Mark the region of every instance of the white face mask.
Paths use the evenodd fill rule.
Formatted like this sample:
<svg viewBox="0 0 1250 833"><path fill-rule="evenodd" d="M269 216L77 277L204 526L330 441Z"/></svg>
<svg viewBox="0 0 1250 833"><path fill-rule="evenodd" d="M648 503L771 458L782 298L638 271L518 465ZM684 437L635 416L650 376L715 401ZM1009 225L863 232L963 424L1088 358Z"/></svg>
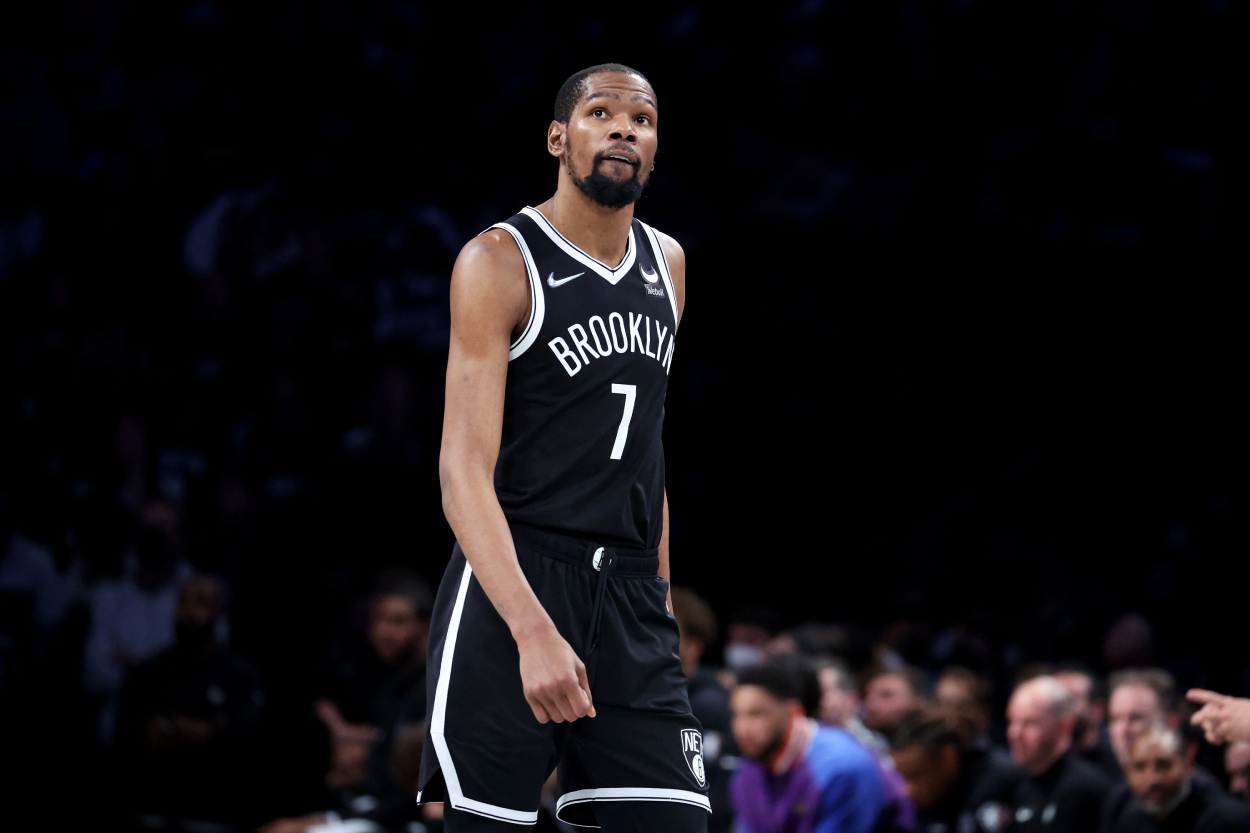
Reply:
<svg viewBox="0 0 1250 833"><path fill-rule="evenodd" d="M731 643L724 648L724 658L726 666L731 670L738 671L761 664L766 657L765 649L760 646L741 643Z"/></svg>

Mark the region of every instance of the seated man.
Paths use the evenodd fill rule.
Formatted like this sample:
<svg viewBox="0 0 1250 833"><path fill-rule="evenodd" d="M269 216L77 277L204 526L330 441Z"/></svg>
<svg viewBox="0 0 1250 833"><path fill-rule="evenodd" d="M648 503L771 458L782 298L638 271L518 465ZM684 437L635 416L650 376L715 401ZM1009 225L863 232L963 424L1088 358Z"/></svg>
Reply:
<svg viewBox="0 0 1250 833"><path fill-rule="evenodd" d="M897 771L904 779L917 811L917 832L929 833L1000 833L1014 821L1014 799L1027 774L1023 770L990 750L965 747L962 735L951 723L936 713L917 710L902 717L892 738L892 755Z"/></svg>
<svg viewBox="0 0 1250 833"><path fill-rule="evenodd" d="M1077 720L1074 730L1074 752L1101 770L1114 782L1122 779L1122 769L1112 749L1106 721L1108 707L1104 684L1091 671L1076 663L1065 663L1053 675L1075 697Z"/></svg>
<svg viewBox="0 0 1250 833"><path fill-rule="evenodd" d="M325 780L335 799L329 811L273 820L263 828L264 833L298 833L339 818L395 829L417 818L418 808L407 786L395 783L391 762L398 727L422 721L426 701L425 666L432 595L426 583L413 572L398 568L381 571L375 582L369 606L370 616L366 652L351 651L351 643L335 646L333 671L325 685L328 695L314 703L315 712L329 730L331 766Z"/></svg>
<svg viewBox="0 0 1250 833"><path fill-rule="evenodd" d="M924 676L916 669L905 667L896 668L881 667L870 672L864 683L863 714L863 723L869 729L889 737L904 715L922 705L925 697Z"/></svg>
<svg viewBox="0 0 1250 833"><path fill-rule="evenodd" d="M882 776L874 757L841 728L823 727L807 715L804 701L820 690L811 670L805 671L792 661L775 660L764 666L743 670L731 698L734 734L741 752L750 759L742 762L731 783L731 796L740 833L791 833L796 830L817 833L871 833L885 804Z"/></svg>
<svg viewBox="0 0 1250 833"><path fill-rule="evenodd" d="M242 803L247 795L264 697L258 673L252 664L217 642L214 632L223 608L221 583L207 576L195 576L183 585L175 613L175 646L132 669L122 693L118 720L118 739L126 764L126 782L134 787L134 808L147 817L146 826L156 829L199 822L236 822L252 809Z"/></svg>
<svg viewBox="0 0 1250 833"><path fill-rule="evenodd" d="M989 686L985 678L966 668L959 666L950 666L943 670L934 687L934 700L937 710L945 715L963 735L967 747L989 747L991 743L988 735L990 722L990 709L988 703Z"/></svg>
<svg viewBox="0 0 1250 833"><path fill-rule="evenodd" d="M1127 783L1117 788L1108 799L1102 833L1245 833L1250 830L1250 808L1225 795L1214 782L1194 778L1197 744L1186 740L1175 727L1159 724L1134 737L1129 748L1125 767Z"/></svg>
<svg viewBox="0 0 1250 833"><path fill-rule="evenodd" d="M817 670L821 693L817 717L822 724L842 728L880 758L889 759L888 743L883 736L868 729L858 716L861 703L858 687L852 673L842 660L830 657L817 660Z"/></svg>
<svg viewBox="0 0 1250 833"><path fill-rule="evenodd" d="M1178 727L1176 686L1172 676L1161 668L1123 670L1112 675L1109 682L1109 731L1112 748L1121 766L1127 766L1129 748L1136 737L1156 725L1163 724L1173 727Z"/></svg>
<svg viewBox="0 0 1250 833"><path fill-rule="evenodd" d="M1008 738L1014 760L1030 774L1022 784L1015 801L1016 828L1019 832L1057 830L1067 833L1096 833L1100 825L1102 803L1112 784L1101 771L1078 756L1073 749L1073 728L1077 717L1074 697L1055 677L1043 675L1020 684L1012 695L1008 708Z"/></svg>

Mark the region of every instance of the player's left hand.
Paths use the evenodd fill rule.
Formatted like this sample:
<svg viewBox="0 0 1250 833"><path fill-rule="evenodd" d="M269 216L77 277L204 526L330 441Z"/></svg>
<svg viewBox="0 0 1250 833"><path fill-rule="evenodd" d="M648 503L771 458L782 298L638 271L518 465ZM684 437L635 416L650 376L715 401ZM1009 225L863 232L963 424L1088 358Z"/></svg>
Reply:
<svg viewBox="0 0 1250 833"><path fill-rule="evenodd" d="M1250 741L1250 700L1223 695L1216 692L1199 689L1192 689L1187 694L1188 699L1203 706L1190 718L1193 725L1202 727L1208 741L1214 744L1229 742Z"/></svg>

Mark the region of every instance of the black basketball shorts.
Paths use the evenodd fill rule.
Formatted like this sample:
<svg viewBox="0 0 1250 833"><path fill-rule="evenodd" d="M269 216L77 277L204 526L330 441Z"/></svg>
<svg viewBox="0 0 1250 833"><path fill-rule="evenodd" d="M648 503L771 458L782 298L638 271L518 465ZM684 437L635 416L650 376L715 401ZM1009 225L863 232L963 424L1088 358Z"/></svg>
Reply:
<svg viewBox="0 0 1250 833"><path fill-rule="evenodd" d="M554 768L558 770L558 818L578 826L597 827L593 806L604 801L680 802L710 810L702 753L701 726L691 713L678 653L678 629L666 606L668 583L658 575L658 552L614 548L515 524L512 530L519 563L534 592L565 639L585 664L597 716L559 724L538 722L523 695L517 646L508 628L477 581L458 544L439 588L432 621L428 659L427 737L422 759L419 802L446 801L459 810L521 825L535 824L542 786Z"/></svg>

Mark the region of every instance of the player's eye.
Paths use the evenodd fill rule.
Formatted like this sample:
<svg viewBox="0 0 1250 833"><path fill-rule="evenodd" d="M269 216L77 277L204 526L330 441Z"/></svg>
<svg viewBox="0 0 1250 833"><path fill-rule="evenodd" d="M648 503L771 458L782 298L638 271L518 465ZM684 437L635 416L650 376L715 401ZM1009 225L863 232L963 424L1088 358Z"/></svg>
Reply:
<svg viewBox="0 0 1250 833"><path fill-rule="evenodd" d="M601 116L606 115L606 111L602 108L595 108L591 113L592 116L597 117Z"/></svg>
<svg viewBox="0 0 1250 833"><path fill-rule="evenodd" d="M637 122L641 124L649 124L650 120L648 116L642 115L637 117Z"/></svg>

